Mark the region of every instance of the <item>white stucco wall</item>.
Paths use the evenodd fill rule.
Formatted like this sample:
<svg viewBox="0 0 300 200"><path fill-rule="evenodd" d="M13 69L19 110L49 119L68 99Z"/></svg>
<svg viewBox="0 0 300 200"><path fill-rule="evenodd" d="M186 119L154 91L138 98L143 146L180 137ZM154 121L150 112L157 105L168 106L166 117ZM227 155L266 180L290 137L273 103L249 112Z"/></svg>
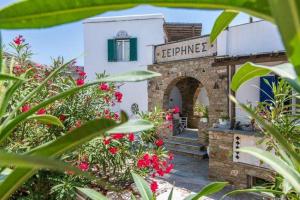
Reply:
<svg viewBox="0 0 300 200"><path fill-rule="evenodd" d="M200 90L199 94L197 98L197 102L198 102L203 105L208 106L209 106L209 100L206 89L205 89L203 86Z"/></svg>
<svg viewBox="0 0 300 200"><path fill-rule="evenodd" d="M255 78L250 80L245 83L237 90L236 94L236 98L240 103L247 104L251 104L254 108L260 100L260 78ZM235 116L236 114L236 121L239 121L243 123L249 123L250 121L248 114L238 107L236 107ZM263 63L256 63L263 65L272 66L284 63L285 62L267 62ZM240 65L236 65L236 71L239 69Z"/></svg>
<svg viewBox="0 0 300 200"><path fill-rule="evenodd" d="M109 74L113 74L125 72L132 70L146 70L148 65L153 64L153 45L163 44L165 35L163 29L164 19L162 14L152 14L150 15L140 15L116 17L104 17L87 19L84 23L84 64L88 79L91 80L95 79L95 73L100 73L105 71ZM108 62L107 39L113 39L120 30L126 31L131 37L137 37L138 58L137 61L123 62ZM147 83L145 80L144 82L134 83L127 83L121 87L121 90L124 94L124 98L119 108L125 110L131 115L130 107L134 103L138 103L140 110L146 111L148 106Z"/></svg>
<svg viewBox="0 0 300 200"><path fill-rule="evenodd" d="M229 27L228 30L223 31L217 39L217 52L218 56L233 56L255 54L269 52L280 51L284 51L284 47L277 29L277 27L269 22L263 21L259 21L250 23Z"/></svg>

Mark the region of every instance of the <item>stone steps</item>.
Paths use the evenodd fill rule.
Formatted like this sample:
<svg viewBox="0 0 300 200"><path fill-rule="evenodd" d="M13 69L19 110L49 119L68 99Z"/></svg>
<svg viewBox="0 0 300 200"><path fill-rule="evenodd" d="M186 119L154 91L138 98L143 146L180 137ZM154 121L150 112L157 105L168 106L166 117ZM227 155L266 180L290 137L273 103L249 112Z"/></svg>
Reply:
<svg viewBox="0 0 300 200"><path fill-rule="evenodd" d="M183 155L196 158L198 159L202 159L207 158L207 152L202 144L199 143L198 138L194 138L179 136L172 136L165 140L165 147L170 151L174 153Z"/></svg>

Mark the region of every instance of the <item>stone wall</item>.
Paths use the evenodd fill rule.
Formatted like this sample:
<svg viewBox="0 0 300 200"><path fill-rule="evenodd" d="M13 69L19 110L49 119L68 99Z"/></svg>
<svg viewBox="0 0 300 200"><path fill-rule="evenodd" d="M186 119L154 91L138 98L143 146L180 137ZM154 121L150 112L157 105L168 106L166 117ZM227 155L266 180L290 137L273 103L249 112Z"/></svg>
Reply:
<svg viewBox="0 0 300 200"><path fill-rule="evenodd" d="M170 93L174 86L177 86L182 96L182 102L183 106L182 110L182 114L190 119L188 124L194 128L198 128L199 117L194 116L193 107L196 100L202 87L206 88L209 100L209 108L208 106L209 119L208 124L204 126L201 125L199 135L205 134L204 128L211 127L214 122L215 124L222 115L228 115L228 89L227 70L227 66L212 66L216 57L204 57L201 58L161 63L148 66L149 70L161 73L162 76L150 80L148 84L148 109L151 110L156 106L167 109Z"/></svg>
<svg viewBox="0 0 300 200"><path fill-rule="evenodd" d="M220 181L224 180L229 182L239 188L247 188L249 184L248 176L257 177L268 181L272 181L274 176L274 172L268 169L254 166L252 165L234 162L233 161L233 150L234 132L229 130L225 131L217 130L210 130L209 133L209 178Z"/></svg>

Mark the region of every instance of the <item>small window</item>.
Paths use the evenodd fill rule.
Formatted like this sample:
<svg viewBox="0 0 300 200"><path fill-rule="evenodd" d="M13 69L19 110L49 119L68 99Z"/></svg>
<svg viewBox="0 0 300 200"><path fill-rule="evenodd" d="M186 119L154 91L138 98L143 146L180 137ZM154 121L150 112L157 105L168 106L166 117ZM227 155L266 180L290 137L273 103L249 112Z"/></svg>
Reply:
<svg viewBox="0 0 300 200"><path fill-rule="evenodd" d="M117 38L115 39L109 39L108 42L108 62L120 62L137 61L137 38Z"/></svg>
<svg viewBox="0 0 300 200"><path fill-rule="evenodd" d="M130 59L130 43L129 39L119 39L121 40L116 40L116 45L117 57L117 61L129 61Z"/></svg>

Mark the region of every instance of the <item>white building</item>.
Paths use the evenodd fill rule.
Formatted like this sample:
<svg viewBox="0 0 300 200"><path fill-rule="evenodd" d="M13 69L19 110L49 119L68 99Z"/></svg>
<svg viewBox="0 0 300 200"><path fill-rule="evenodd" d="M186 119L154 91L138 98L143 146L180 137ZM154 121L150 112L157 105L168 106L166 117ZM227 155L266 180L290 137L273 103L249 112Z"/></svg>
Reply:
<svg viewBox="0 0 300 200"><path fill-rule="evenodd" d="M143 15L112 17L103 17L87 19L84 23L84 42L85 56L84 65L89 79L95 79L95 73L100 73L105 71L109 74L113 74L133 70L147 70L147 65L154 64L154 46L172 41L190 37L200 36L201 32L201 24L192 25L190 27L185 24L177 24L173 23L169 24L165 23L164 16L160 14L152 14L150 15ZM248 23L230 27L221 33L217 40L217 57L228 57L260 54L264 53L285 51L276 27L271 23L264 21L255 21L257 22ZM125 96L120 108L126 111L131 115L131 105L137 104L140 110L146 111L148 106L147 81L137 83L126 83L121 89ZM250 81L241 87L236 95L237 99L243 103L251 102L254 106L259 100L260 96L259 88L261 79L257 78ZM245 114L240 109L236 109L236 114L237 120L243 121L247 120ZM174 91L174 102L180 102L180 95L178 91ZM191 32L187 35L180 37L188 30L195 30L195 26L199 32ZM262 63L268 65L280 64L278 62ZM182 27L179 29L175 28Z"/></svg>
<svg viewBox="0 0 300 200"><path fill-rule="evenodd" d="M219 56L236 57L269 53L283 52L285 50L276 26L268 22L264 21L255 21L257 22L248 23L230 27L226 30L221 33L217 40L217 55ZM260 92L261 84L261 78L255 78L243 84L236 94L238 101L245 104L250 103L254 106L260 101L261 91ZM240 108L236 108L236 120L244 122L249 120L246 114ZM258 64L268 65L269 66L281 64L286 61L275 62L271 62L257 63ZM236 66L236 70L238 70L239 66Z"/></svg>
<svg viewBox="0 0 300 200"><path fill-rule="evenodd" d="M133 70L146 70L148 65L153 63L153 46L156 45L165 43L165 36L163 27L164 23L164 17L160 14L152 14L148 15L136 15L130 16L108 17L91 18L84 21L84 48L85 52L84 63L86 73L89 80L95 79L95 73L101 73L105 71L109 74L121 73ZM148 105L147 96L147 81L136 83L127 83L120 88L124 95L123 102L119 107L131 115L131 107L133 104L137 104L140 110L146 111Z"/></svg>

